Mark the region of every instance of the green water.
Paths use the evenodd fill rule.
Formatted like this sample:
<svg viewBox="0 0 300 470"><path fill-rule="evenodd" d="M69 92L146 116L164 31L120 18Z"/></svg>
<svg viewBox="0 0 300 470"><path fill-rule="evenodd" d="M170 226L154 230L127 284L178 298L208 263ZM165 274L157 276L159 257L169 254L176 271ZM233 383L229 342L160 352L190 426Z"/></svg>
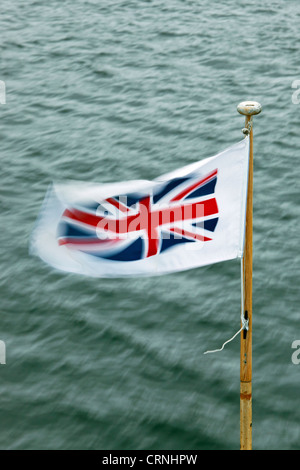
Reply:
<svg viewBox="0 0 300 470"><path fill-rule="evenodd" d="M212 0L121 1L88 0L40 2L15 0L1 5L0 79L6 82L6 104L0 107L1 178L0 287L1 298L0 337L7 346L7 365L0 365L0 449L239 449L239 339L229 344L222 353L205 357L204 350L218 348L240 328L240 266L234 261L158 278L99 280L55 272L39 260L28 256L28 240L50 181L70 179L103 182L131 179L149 179L223 150L242 138L243 119L236 111L236 104L250 98L263 103L263 114L255 118L253 384L253 444L256 449L300 449L299 365L292 364L292 342L300 339L299 316L299 126L300 104L292 104L293 82L300 79L299 58L300 36L300 5L298 0L236 2L228 0L225 5Z"/></svg>

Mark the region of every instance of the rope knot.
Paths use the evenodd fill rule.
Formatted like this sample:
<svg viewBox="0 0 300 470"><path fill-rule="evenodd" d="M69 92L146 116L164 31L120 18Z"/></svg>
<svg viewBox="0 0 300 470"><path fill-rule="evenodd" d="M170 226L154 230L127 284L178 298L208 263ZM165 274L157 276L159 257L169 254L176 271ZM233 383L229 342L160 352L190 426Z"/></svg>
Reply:
<svg viewBox="0 0 300 470"><path fill-rule="evenodd" d="M246 319L246 318L242 316L241 320L242 322L242 329L248 331L249 329L249 319Z"/></svg>

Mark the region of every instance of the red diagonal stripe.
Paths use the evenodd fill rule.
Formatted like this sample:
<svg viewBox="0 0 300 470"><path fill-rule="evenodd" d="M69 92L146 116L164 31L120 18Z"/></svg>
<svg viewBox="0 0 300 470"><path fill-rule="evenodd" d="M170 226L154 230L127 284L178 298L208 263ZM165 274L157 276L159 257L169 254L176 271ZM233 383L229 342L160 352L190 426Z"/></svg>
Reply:
<svg viewBox="0 0 300 470"><path fill-rule="evenodd" d="M113 198L109 198L105 200L122 212L124 212L124 213L129 211L129 208L115 199Z"/></svg>
<svg viewBox="0 0 300 470"><path fill-rule="evenodd" d="M211 241L212 239L208 237L202 235L187 231L188 230L183 230L179 228L173 227L175 228L171 228L170 231L183 236L184 237L191 238L198 241Z"/></svg>
<svg viewBox="0 0 300 470"><path fill-rule="evenodd" d="M88 213L75 209L66 209L63 214L63 217L66 217L72 220L80 222L90 226L97 227L97 224L104 219L106 217L102 217Z"/></svg>
<svg viewBox="0 0 300 470"><path fill-rule="evenodd" d="M109 239L105 240L97 239L90 240L92 239L85 239L65 238L60 238L57 243L61 246L69 244L74 245L101 245L101 246L113 243L114 242L118 242L122 240L120 239Z"/></svg>
<svg viewBox="0 0 300 470"><path fill-rule="evenodd" d="M182 199L189 194L189 193L203 185L207 182L212 178L216 176L218 172L218 170L214 170L214 171L201 180L195 183L184 190L172 199L170 202L174 202L178 201Z"/></svg>

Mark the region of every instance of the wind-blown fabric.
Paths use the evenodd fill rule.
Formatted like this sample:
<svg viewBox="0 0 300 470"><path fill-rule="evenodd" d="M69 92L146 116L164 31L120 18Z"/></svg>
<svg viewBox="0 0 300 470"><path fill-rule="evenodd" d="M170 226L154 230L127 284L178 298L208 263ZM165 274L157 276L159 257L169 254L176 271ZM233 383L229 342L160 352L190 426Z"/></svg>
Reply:
<svg viewBox="0 0 300 470"><path fill-rule="evenodd" d="M98 277L115 277L165 274L190 269L239 257L243 255L249 155L249 137L215 156L184 167L151 181L140 180L107 184L72 182L51 185L31 237L30 251L51 266L63 271Z"/></svg>

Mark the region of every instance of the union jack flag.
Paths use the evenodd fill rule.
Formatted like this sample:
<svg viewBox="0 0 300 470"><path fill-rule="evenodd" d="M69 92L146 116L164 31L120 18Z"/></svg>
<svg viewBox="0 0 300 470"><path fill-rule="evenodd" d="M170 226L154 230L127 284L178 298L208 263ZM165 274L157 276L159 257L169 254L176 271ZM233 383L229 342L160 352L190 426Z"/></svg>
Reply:
<svg viewBox="0 0 300 470"><path fill-rule="evenodd" d="M174 178L166 182L159 183L151 192L123 194L108 198L100 202L77 204L64 210L58 227L57 236L58 244L93 256L113 261L135 261L158 255L180 244L195 243L204 243L212 241L214 232L218 222L218 207L215 195L215 190L219 171L216 169L200 179L190 174L186 177Z"/></svg>
<svg viewBox="0 0 300 470"><path fill-rule="evenodd" d="M238 258L243 255L244 245L249 161L249 137L214 156L194 162L165 174L154 180L129 180L105 183L98 183L66 181L52 184L47 193L30 239L30 253L39 257L50 266L65 272L103 278L154 276L182 271Z"/></svg>

